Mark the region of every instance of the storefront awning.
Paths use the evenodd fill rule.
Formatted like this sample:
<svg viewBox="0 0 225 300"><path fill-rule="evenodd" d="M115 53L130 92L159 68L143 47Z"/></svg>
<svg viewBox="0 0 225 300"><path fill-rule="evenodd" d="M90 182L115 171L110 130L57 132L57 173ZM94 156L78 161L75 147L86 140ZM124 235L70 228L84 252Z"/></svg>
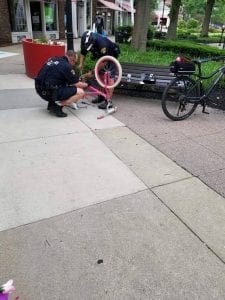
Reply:
<svg viewBox="0 0 225 300"><path fill-rule="evenodd" d="M127 11L127 12L134 13L137 11L133 8L133 10L130 5L127 3L122 2L121 4L123 9Z"/></svg>
<svg viewBox="0 0 225 300"><path fill-rule="evenodd" d="M97 1L103 4L103 5L113 10L119 11L123 11L123 9L119 7L119 6L114 3L104 0L99 0Z"/></svg>

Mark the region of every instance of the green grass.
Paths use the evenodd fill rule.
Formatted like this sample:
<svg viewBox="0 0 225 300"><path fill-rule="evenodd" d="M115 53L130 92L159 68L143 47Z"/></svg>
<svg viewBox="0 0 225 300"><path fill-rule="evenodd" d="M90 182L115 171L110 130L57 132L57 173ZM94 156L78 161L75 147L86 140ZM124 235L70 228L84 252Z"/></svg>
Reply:
<svg viewBox="0 0 225 300"><path fill-rule="evenodd" d="M176 56L173 52L166 51L154 50L142 52L136 50L130 47L129 45L125 44L120 44L120 48L121 52L119 59L122 62L139 63L157 65L169 65L171 61L175 60Z"/></svg>
<svg viewBox="0 0 225 300"><path fill-rule="evenodd" d="M158 65L167 65L167 66L174 60L175 60L178 55L174 53L169 51L155 50L151 49L147 51L144 52L140 52L132 48L128 45L120 45L121 53L119 60L122 62L128 62ZM202 68L203 74L207 76L207 75L211 73L217 68L222 65L223 65L223 62L210 62L202 64ZM197 57L192 57L192 59L197 59Z"/></svg>

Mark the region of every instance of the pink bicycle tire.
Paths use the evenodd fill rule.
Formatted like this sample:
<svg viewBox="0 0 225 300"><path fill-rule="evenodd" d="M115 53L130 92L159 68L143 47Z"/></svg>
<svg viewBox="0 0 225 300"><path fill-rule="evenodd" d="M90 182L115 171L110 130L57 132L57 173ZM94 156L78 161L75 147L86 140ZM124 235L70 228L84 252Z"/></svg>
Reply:
<svg viewBox="0 0 225 300"><path fill-rule="evenodd" d="M95 77L99 85L104 88L108 88L111 89L115 87L120 83L122 76L122 68L118 60L115 58L111 56L102 56L97 62L95 66ZM105 84L100 76L99 71L103 62L110 62L114 63L117 70L117 73L116 78L113 84L107 85Z"/></svg>

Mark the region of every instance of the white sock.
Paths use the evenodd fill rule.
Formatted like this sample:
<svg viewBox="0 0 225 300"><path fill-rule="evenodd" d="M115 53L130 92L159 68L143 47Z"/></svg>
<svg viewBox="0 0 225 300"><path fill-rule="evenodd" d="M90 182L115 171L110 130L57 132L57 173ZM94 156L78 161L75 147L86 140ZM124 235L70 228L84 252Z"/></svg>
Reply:
<svg viewBox="0 0 225 300"><path fill-rule="evenodd" d="M79 109L76 103L71 103L69 106L74 109L77 110Z"/></svg>

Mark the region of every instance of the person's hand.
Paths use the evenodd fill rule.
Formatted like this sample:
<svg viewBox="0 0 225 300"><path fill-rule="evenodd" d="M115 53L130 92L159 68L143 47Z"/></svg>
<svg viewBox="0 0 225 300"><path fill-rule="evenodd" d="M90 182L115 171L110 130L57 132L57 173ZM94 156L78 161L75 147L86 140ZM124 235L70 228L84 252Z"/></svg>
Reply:
<svg viewBox="0 0 225 300"><path fill-rule="evenodd" d="M81 81L75 84L76 87L84 89L88 87L88 84L85 82L81 82Z"/></svg>
<svg viewBox="0 0 225 300"><path fill-rule="evenodd" d="M84 89L88 87L88 84L85 82L81 82L83 90Z"/></svg>

